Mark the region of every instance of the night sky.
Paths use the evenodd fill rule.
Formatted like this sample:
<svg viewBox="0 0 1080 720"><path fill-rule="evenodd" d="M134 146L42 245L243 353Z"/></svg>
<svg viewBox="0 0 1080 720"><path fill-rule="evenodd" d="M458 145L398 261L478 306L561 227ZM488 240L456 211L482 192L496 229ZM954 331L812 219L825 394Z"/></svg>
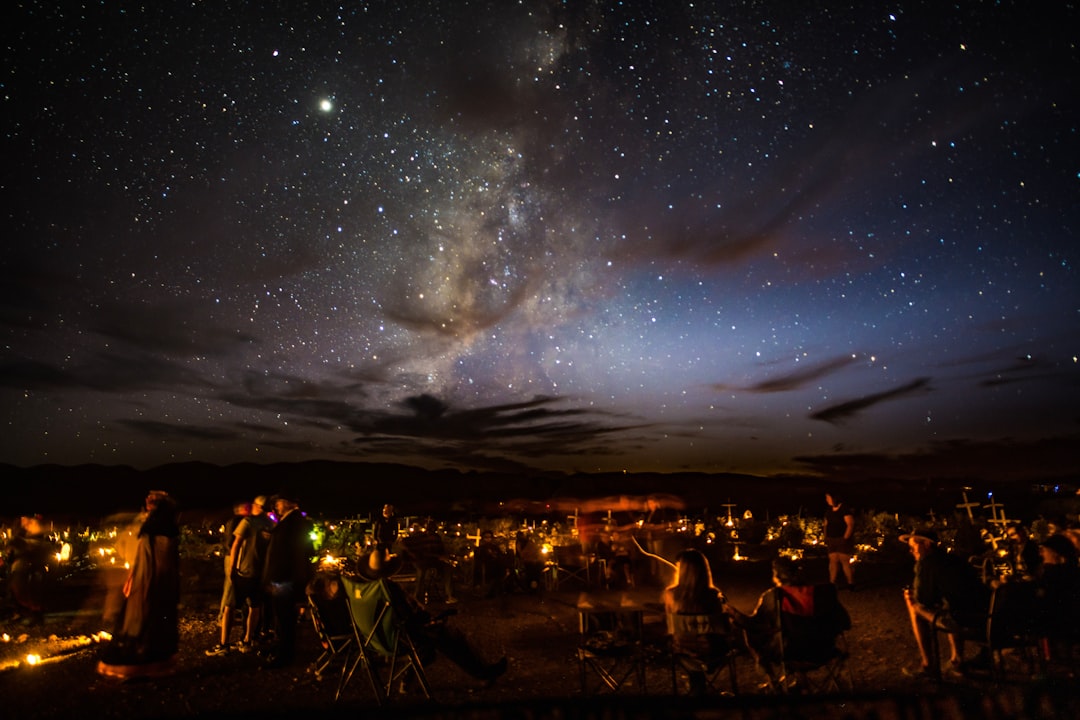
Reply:
<svg viewBox="0 0 1080 720"><path fill-rule="evenodd" d="M485 470L809 472L851 477L878 475L1018 478L1080 473L1080 278L1076 267L1080 218L1080 12L1074 3L964 2L479 2L434 0L390 3L153 2L16 2L6 6L2 45L3 255L0 261L0 462L152 466L177 461L369 460Z"/></svg>

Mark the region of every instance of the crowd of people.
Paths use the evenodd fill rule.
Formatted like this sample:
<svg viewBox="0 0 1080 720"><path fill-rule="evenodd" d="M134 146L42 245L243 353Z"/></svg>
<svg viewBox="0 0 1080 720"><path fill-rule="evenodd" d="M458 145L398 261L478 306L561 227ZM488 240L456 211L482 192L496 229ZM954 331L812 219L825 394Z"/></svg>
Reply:
<svg viewBox="0 0 1080 720"><path fill-rule="evenodd" d="M909 675L938 681L944 675L960 677L990 669L992 658L985 644L972 658L965 654L965 637L985 636L992 594L1003 586L1027 583L1032 603L1023 610L1031 615L1023 623L1040 642L1038 650L1044 662L1058 660L1068 663L1080 647L1080 633L1075 626L1080 612L1080 534L1063 522L1051 524L1049 534L1036 542L1020 522L1007 525L1003 547L993 549L991 557L1005 559L1002 572L986 572L983 555L947 551L932 528L919 529L900 535L914 560L912 583L902 590L920 663ZM728 603L721 589L715 584L707 557L697 550L687 549L678 555L675 582L664 590L663 600L675 649L690 656L723 654L734 643L753 656L774 687L781 680L777 675L780 606L798 615L798 606L818 607L814 621L822 626L824 638L850 628L850 619L835 593L839 587L856 588L850 559L854 516L834 494L828 494L825 537L829 559L829 583L810 583L798 561L782 556L772 561L773 585L762 594L753 612L746 613ZM679 633L678 615L714 615L711 627L719 630L710 637L696 632ZM937 633L947 637L948 659L944 672L938 665ZM704 672L694 667L688 669L692 692L703 692ZM729 645L716 648L717 637L723 638Z"/></svg>
<svg viewBox="0 0 1080 720"><path fill-rule="evenodd" d="M920 664L912 675L940 676L933 656L939 631L949 640L946 673L964 675L988 661L984 655L966 657L963 632L984 620L994 590L1003 583L1030 582L1038 587L1046 657L1073 650L1077 639L1071 629L1080 606L1080 533L1060 520L1036 538L1021 522L1009 524L999 545L984 555L947 551L932 527L902 534L915 564L911 583L903 595ZM222 533L223 587L219 609L217 641L205 654L251 653L270 667L284 667L296 662L298 617L312 593L326 593L326 580L318 576L312 524L292 492L282 491L270 498L261 495L236 506ZM448 656L475 677L489 682L506 670L505 659L492 663L483 660L450 625L432 626L426 604L435 600L451 606L458 601L459 583L469 583L477 596L488 598L515 591L541 594L548 564L532 534L520 529L509 539L498 538L490 527L478 530L467 575L460 570L460 558L451 554L436 522L424 522L419 532L403 533L394 505L386 504L357 549L356 566L362 576L386 579L409 609L410 621L430 652ZM103 649L98 671L122 679L157 676L171 672L178 649L179 529L176 504L166 492L150 492L135 523L127 579L106 604L106 617L114 629L111 642ZM730 605L714 580L707 556L690 547L678 553L674 583L662 590L661 600L669 616L684 614L717 615L719 627L730 629L773 682L777 682L774 608L782 602L814 604L809 583L799 562L785 556L773 560L773 585L762 593L756 608L745 612ZM40 623L44 612L43 576L48 550L40 517L23 517L3 553L8 599L23 623ZM854 538L857 513L834 491L824 495L823 525L829 588L855 591ZM643 548L630 523L589 535L590 551L605 559L605 588L633 589ZM688 653L704 652L701 637L682 636L671 626L674 646ZM415 573L409 593L398 585L394 577L407 564ZM838 600L833 624L840 628L850 622ZM691 672L693 689L700 690L702 678Z"/></svg>
<svg viewBox="0 0 1080 720"><path fill-rule="evenodd" d="M219 641L206 655L256 651L260 638L273 638L261 651L268 667L284 667L295 661L298 617L308 584L314 574L313 524L300 510L296 495L283 491L268 501L263 495L235 507L233 518L226 524L224 556L224 586L219 613ZM130 569L125 582L106 603L106 619L115 628L98 665L99 674L126 680L172 674L178 650L178 612L180 596L180 574L179 529L176 504L166 492L154 491L147 496L143 510L134 522L136 542L128 562ZM230 643L236 612L243 615L242 639ZM275 519L267 517L265 506L272 505Z"/></svg>

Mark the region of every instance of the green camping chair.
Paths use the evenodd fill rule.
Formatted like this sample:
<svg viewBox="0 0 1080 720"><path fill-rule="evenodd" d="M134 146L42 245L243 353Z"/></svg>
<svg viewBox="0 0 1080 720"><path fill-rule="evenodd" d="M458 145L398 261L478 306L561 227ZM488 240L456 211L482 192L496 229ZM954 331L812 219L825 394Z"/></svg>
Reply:
<svg viewBox="0 0 1080 720"><path fill-rule="evenodd" d="M358 650L347 675L346 683L358 666L362 664L379 704L392 697L394 684L399 681L402 688L408 688L414 680L426 697L431 699L431 692L424 668L424 657L430 657L433 652L424 641L424 637L414 638L408 627L413 611L403 590L391 581L385 579L371 580L342 577Z"/></svg>

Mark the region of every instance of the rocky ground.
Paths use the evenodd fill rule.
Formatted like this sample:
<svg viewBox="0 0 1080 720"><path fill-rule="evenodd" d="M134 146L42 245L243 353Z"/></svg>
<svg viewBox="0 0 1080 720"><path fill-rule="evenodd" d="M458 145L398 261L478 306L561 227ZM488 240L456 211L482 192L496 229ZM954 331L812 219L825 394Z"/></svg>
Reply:
<svg viewBox="0 0 1080 720"><path fill-rule="evenodd" d="M645 692L602 705L581 690L577 656L579 587L565 587L538 597L518 593L488 600L463 591L450 621L462 629L490 660L506 655L510 670L492 686L486 688L443 659L427 667L436 702L428 703L416 696L397 697L387 714L487 717L627 717L701 714L705 705L763 716L830 716L839 704L849 716L904 717L1077 717L1073 681L1061 675L1038 683L1019 670L1006 684L990 684L987 678L954 678L940 685L907 676L918 664L899 589L910 577L910 566L883 564L861 568L859 591L841 594L854 624L847 638L855 691L846 697L796 701L769 696L761 686L765 678L747 658L738 662L740 696L690 704L671 699L670 667L657 656L648 668ZM354 677L340 701L334 702L334 678L316 679L308 667L319 651L311 624L305 620L300 634L301 658L292 668L265 669L256 655L235 653L209 658L203 652L216 641L215 611L220 580L203 573L189 578L181 624L182 649L176 674L163 679L122 683L96 675L98 646L91 637L101 629L101 587L86 584L37 627L9 621L0 624L0 688L5 718L138 718L291 714L321 711L378 714L371 691L361 676ZM769 579L767 562L731 563L715 568L716 579L735 606L750 612ZM647 615L646 635L661 644L663 633L661 615ZM631 592L635 600L656 602L659 586L640 586ZM25 661L31 653L43 657L37 665ZM824 566L811 569L823 577Z"/></svg>

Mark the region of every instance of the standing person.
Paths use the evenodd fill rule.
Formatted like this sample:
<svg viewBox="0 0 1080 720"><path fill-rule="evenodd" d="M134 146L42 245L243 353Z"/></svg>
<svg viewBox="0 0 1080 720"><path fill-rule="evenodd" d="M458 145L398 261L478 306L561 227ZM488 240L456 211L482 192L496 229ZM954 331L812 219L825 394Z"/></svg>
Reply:
<svg viewBox="0 0 1080 720"><path fill-rule="evenodd" d="M251 513L251 505L245 502L241 502L233 505L233 515L223 526L221 546L224 574L223 592L219 606L220 641L217 645L205 652L209 656L221 655L228 651L228 637L237 604L234 584L232 577L232 561L231 552L235 539L235 531L241 521Z"/></svg>
<svg viewBox="0 0 1080 720"><path fill-rule="evenodd" d="M453 559L448 552L434 520L429 519L420 533L411 535L403 542L405 552L412 560L416 569L416 581L414 592L415 599L423 601L428 594L430 582L441 582L445 602L450 605L458 602L454 592Z"/></svg>
<svg viewBox="0 0 1080 720"><path fill-rule="evenodd" d="M233 539L226 557L226 577L220 617L220 639L218 645L206 651L207 656L223 655L231 649L229 642L234 613L237 608L242 608L245 616L245 627L243 640L235 647L240 653L252 650L259 625L264 600L261 579L266 547L273 525L264 512L265 496L257 496L250 506L250 511L242 516L233 533Z"/></svg>
<svg viewBox="0 0 1080 720"><path fill-rule="evenodd" d="M990 590L981 581L973 568L966 560L939 548L937 534L932 529L901 535L900 541L907 543L915 561L913 586L904 589L904 597L921 660L921 668L915 675L922 677L935 677L936 658L932 658L934 623L947 631L950 648L950 671L957 675L964 670L964 642L960 630L984 623L989 604Z"/></svg>
<svg viewBox="0 0 1080 720"><path fill-rule="evenodd" d="M286 667L295 660L296 639L298 616L298 605L305 601L305 588L314 575L314 550L311 534L313 526L300 509L296 495L283 491L274 497L274 511L280 520L271 532L266 554L262 579L274 617L275 647L267 659L267 665L273 668Z"/></svg>
<svg viewBox="0 0 1080 720"><path fill-rule="evenodd" d="M475 587L479 588L481 595L488 598L502 594L505 588L509 567L506 554L500 544L496 541L493 531L488 529L481 531L478 545L474 552L473 581Z"/></svg>
<svg viewBox="0 0 1080 720"><path fill-rule="evenodd" d="M123 605L112 640L104 649L97 670L99 674L124 679L140 677L159 677L173 672L179 642L178 613L180 580L179 565L179 530L175 503L164 491L151 491L145 500L146 516L139 529L131 569L123 590Z"/></svg>
<svg viewBox="0 0 1080 720"><path fill-rule="evenodd" d="M13 535L9 544L10 581L12 597L15 605L17 616L25 625L41 625L44 621L44 589L49 549L40 515L21 516L18 531Z"/></svg>
<svg viewBox="0 0 1080 720"><path fill-rule="evenodd" d="M399 530L395 507L391 504L385 504L382 509L382 515L374 522L372 536L373 543L376 549L383 550L387 554L392 553L394 544L398 538Z"/></svg>
<svg viewBox="0 0 1080 720"><path fill-rule="evenodd" d="M829 561L829 581L836 586L841 572L845 577L849 590L855 591L854 571L852 560L855 552L854 541L855 518L853 510L845 505L835 492L826 493L825 498L828 508L825 517L824 532Z"/></svg>

